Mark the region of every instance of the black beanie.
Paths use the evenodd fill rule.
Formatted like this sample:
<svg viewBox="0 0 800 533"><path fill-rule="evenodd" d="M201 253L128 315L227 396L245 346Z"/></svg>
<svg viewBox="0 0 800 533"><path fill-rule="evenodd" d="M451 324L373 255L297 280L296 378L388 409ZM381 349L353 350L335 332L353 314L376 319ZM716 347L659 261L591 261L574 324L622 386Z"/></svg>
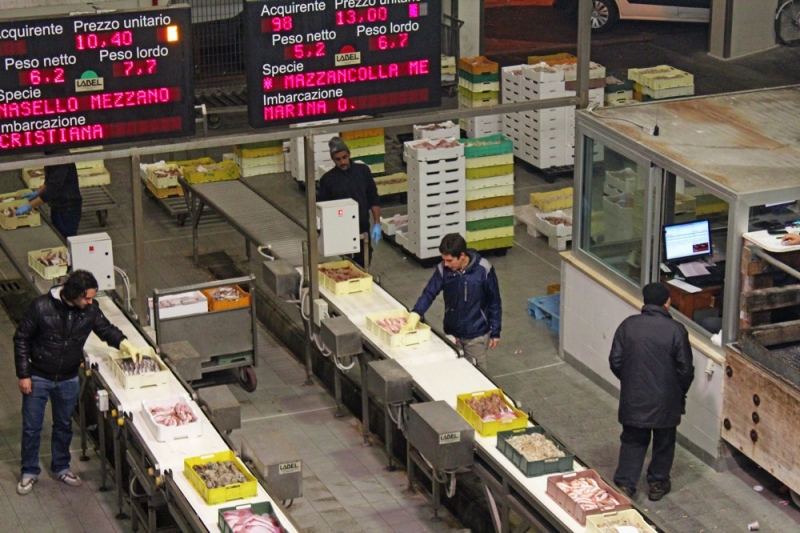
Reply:
<svg viewBox="0 0 800 533"><path fill-rule="evenodd" d="M342 138L338 136L331 138L328 142L331 158L337 153L343 151L350 153L350 149Z"/></svg>
<svg viewBox="0 0 800 533"><path fill-rule="evenodd" d="M650 304L659 306L663 306L670 297L669 290L663 283L655 282L646 285L642 291L644 304Z"/></svg>

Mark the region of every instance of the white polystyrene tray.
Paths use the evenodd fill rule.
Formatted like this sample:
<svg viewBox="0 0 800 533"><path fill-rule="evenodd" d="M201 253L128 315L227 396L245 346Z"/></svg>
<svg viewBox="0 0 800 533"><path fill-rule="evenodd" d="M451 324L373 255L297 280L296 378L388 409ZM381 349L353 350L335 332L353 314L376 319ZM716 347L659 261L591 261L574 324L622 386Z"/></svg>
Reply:
<svg viewBox="0 0 800 533"><path fill-rule="evenodd" d="M199 406L193 401L189 400L185 394L149 400L142 401L142 416L152 433L159 442L163 442L186 438L198 437L202 435L203 427L201 419ZM196 421L177 426L166 426L158 423L150 411L151 408L160 407L171 407L179 402L188 405L196 417Z"/></svg>

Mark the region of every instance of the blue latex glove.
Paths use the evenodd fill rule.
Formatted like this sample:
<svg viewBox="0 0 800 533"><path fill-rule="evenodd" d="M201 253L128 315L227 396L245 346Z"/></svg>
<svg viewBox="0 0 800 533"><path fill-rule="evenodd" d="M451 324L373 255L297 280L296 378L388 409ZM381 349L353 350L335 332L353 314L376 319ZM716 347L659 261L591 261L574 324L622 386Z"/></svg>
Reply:
<svg viewBox="0 0 800 533"><path fill-rule="evenodd" d="M39 191L37 190L33 190L33 191L22 194L22 198L24 198L30 201L38 197L39 195Z"/></svg>
<svg viewBox="0 0 800 533"><path fill-rule="evenodd" d="M382 234L380 225L379 223L375 223L373 227L371 232L371 236L376 245L380 242Z"/></svg>
<svg viewBox="0 0 800 533"><path fill-rule="evenodd" d="M21 206L16 209L15 214L17 216L24 215L30 212L32 206L28 203Z"/></svg>

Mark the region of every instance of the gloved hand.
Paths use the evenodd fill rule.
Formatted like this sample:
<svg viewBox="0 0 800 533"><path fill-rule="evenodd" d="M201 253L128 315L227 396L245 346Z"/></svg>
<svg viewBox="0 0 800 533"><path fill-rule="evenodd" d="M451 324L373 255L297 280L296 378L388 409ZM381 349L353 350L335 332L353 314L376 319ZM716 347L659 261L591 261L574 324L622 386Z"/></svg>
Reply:
<svg viewBox="0 0 800 533"><path fill-rule="evenodd" d="M408 333L416 330L420 320L420 315L414 312L411 312L408 317L406 324L400 329L399 333Z"/></svg>
<svg viewBox="0 0 800 533"><path fill-rule="evenodd" d="M373 226L371 233L371 236L376 245L380 242L382 233L381 228L379 223L375 223Z"/></svg>
<svg viewBox="0 0 800 533"><path fill-rule="evenodd" d="M144 355L144 350L135 346L126 339L120 343L120 351L124 354L132 358L135 363L140 363Z"/></svg>
<svg viewBox="0 0 800 533"><path fill-rule="evenodd" d="M38 188L37 190L33 190L33 191L22 194L22 198L24 198L30 201L38 197L39 193Z"/></svg>
<svg viewBox="0 0 800 533"><path fill-rule="evenodd" d="M17 216L25 215L31 211L31 204L27 203L21 206L20 206L16 209L15 214Z"/></svg>

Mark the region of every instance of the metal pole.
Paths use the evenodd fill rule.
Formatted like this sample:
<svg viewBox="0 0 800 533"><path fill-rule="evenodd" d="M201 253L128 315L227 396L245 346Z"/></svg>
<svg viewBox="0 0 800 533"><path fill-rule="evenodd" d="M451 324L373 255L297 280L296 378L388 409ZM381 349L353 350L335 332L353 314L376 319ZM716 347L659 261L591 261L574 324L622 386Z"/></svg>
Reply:
<svg viewBox="0 0 800 533"><path fill-rule="evenodd" d="M136 296L136 304L135 308L139 324L143 326L147 324L147 309L145 259L144 227L143 218L142 186L139 174L140 170L140 155L134 154L131 158L132 215L133 223L134 256L135 272Z"/></svg>
<svg viewBox="0 0 800 533"><path fill-rule="evenodd" d="M577 80L576 87L577 96L580 102L579 107L586 108L589 103L588 97L589 83L589 67L591 48L591 24L592 0L579 0L578 13L577 46Z"/></svg>
<svg viewBox="0 0 800 533"><path fill-rule="evenodd" d="M372 444L369 437L370 427L368 389L366 380L368 370L367 367L367 354L363 352L356 356L359 362L360 370L361 392L362 424L363 440L362 445L368 447ZM391 453L390 455L390 468L391 466Z"/></svg>
<svg viewBox="0 0 800 533"><path fill-rule="evenodd" d="M760 258L774 267L790 275L795 278L800 280L800 271L797 270L774 258L761 249L756 247L751 247L751 253Z"/></svg>
<svg viewBox="0 0 800 533"><path fill-rule="evenodd" d="M313 303L319 296L319 288L318 267L319 255L317 247L316 198L316 180L315 176L313 135L309 133L304 136L304 151L306 183L307 217L306 225L307 229L308 260L309 306L310 312L313 316ZM306 343L307 343L306 353L307 379L306 384L311 384L312 369L311 354L312 348L310 335L307 335ZM307 322L307 332L312 333L314 327L311 318Z"/></svg>

